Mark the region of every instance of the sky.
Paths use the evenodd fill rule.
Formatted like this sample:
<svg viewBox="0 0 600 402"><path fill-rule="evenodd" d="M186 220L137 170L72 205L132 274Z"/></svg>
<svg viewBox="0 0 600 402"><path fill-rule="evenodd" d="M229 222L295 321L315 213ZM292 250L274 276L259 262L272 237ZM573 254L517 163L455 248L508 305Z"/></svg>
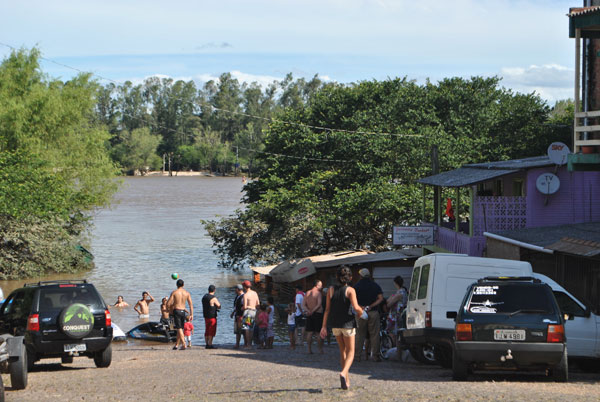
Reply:
<svg viewBox="0 0 600 402"><path fill-rule="evenodd" d="M226 72L243 82L257 82L263 85L282 79L291 72L295 78L312 78L316 73L324 80L346 83L402 77L422 83L429 79L432 83L448 77L497 76L502 78L501 85L515 91L527 93L535 92L552 105L555 101L573 97L574 65L574 40L568 37L568 9L583 6L583 0L262 0L181 1L125 0L34 0L26 1L0 0L0 58L5 58L10 52L8 45L17 48L38 46L45 60L41 67L53 78L70 79L77 71L61 65L92 73L104 84L107 80L139 82L153 75L196 81L199 85Z"/></svg>

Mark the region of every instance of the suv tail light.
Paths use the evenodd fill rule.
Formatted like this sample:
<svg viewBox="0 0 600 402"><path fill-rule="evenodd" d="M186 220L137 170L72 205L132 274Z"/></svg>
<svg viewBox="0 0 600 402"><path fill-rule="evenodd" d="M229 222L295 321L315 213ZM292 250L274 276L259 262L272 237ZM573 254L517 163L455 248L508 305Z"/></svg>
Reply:
<svg viewBox="0 0 600 402"><path fill-rule="evenodd" d="M28 317L27 331L33 331L38 332L40 331L39 316L38 314L33 314Z"/></svg>
<svg viewBox="0 0 600 402"><path fill-rule="evenodd" d="M456 329L455 327L456 335L456 340L459 341L471 341L472 339L472 329L471 324L456 324Z"/></svg>
<svg viewBox="0 0 600 402"><path fill-rule="evenodd" d="M425 327L427 328L431 328L432 326L432 320L431 311L426 311L425 316Z"/></svg>
<svg viewBox="0 0 600 402"><path fill-rule="evenodd" d="M112 322L111 321L111 315L109 309L105 310L105 323L106 327L110 327Z"/></svg>
<svg viewBox="0 0 600 402"><path fill-rule="evenodd" d="M564 326L562 325L548 325L547 336L547 342L550 343L557 343L564 342L565 337L564 334Z"/></svg>

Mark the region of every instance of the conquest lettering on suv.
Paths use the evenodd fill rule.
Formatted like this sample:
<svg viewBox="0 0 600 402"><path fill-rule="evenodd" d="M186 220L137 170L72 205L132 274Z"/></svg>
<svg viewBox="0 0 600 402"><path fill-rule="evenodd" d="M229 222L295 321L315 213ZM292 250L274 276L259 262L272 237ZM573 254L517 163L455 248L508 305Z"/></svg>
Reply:
<svg viewBox="0 0 600 402"><path fill-rule="evenodd" d="M60 357L63 363L72 363L74 356L86 356L94 359L96 367L107 367L111 364L112 356L111 342L112 338L111 316L106 304L94 286L85 280L70 280L68 281L51 281L28 284L10 294L0 309L0 330L16 336L23 336L26 349L28 369L39 359Z"/></svg>
<svg viewBox="0 0 600 402"><path fill-rule="evenodd" d="M455 335L453 357L453 379L465 381L470 371L490 369L497 370L545 370L556 381L564 382L568 380L567 351L563 317L550 287L538 279L527 277L487 277L470 286L460 307L458 312L447 312L448 318L455 318Z"/></svg>

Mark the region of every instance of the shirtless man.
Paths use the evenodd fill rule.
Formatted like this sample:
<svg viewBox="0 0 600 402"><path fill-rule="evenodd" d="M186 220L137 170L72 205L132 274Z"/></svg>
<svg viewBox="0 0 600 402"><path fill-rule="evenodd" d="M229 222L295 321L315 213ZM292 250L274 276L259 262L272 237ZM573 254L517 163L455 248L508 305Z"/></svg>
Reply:
<svg viewBox="0 0 600 402"><path fill-rule="evenodd" d="M254 327L254 322L256 315L256 310L260 304L259 296L256 292L251 289L251 285L250 281L246 280L242 283L244 290L244 298L242 324L242 328L245 332L245 343L244 347L248 348L251 347L252 341L252 334Z"/></svg>
<svg viewBox="0 0 600 402"><path fill-rule="evenodd" d="M302 310L306 313L307 319L305 333L309 355L312 354L312 337L313 333L317 332L317 340L319 352L323 354L323 339L318 334L321 328L323 320L322 294L321 290L323 286L321 281L317 279L314 283L314 287L306 293L302 303Z"/></svg>
<svg viewBox="0 0 600 402"><path fill-rule="evenodd" d="M154 298L146 291L145 290L142 294L142 299L138 301L134 307L134 309L138 314L140 319L148 319L149 317L149 303L153 302Z"/></svg>
<svg viewBox="0 0 600 402"><path fill-rule="evenodd" d="M189 306L190 311L189 320L191 323L193 319L193 306L191 296L184 288L183 290L184 282L181 278L176 281L177 289L172 292L167 302L170 311L174 319L174 325L177 331L177 339L173 350L177 350L181 343L181 350L186 349L183 329L186 319L186 301Z"/></svg>

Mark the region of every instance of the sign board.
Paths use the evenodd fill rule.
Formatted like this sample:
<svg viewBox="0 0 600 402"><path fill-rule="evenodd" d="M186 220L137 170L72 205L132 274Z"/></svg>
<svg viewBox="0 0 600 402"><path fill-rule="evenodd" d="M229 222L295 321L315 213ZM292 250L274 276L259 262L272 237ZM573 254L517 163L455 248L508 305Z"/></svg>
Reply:
<svg viewBox="0 0 600 402"><path fill-rule="evenodd" d="M393 245L434 245L434 226L394 226L393 229L392 241Z"/></svg>

